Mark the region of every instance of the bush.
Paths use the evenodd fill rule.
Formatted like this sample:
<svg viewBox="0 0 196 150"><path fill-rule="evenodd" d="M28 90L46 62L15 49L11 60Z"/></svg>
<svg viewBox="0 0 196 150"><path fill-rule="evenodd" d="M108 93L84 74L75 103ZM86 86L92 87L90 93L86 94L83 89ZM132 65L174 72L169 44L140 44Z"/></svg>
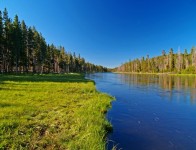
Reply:
<svg viewBox="0 0 196 150"><path fill-rule="evenodd" d="M192 74L196 73L196 70L194 66L190 66L184 70L182 70L182 74Z"/></svg>

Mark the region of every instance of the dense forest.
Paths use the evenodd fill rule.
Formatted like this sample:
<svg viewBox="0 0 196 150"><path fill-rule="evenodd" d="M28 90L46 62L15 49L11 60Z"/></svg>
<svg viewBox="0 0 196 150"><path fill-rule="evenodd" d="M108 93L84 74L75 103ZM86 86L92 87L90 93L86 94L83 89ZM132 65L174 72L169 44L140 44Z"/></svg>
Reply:
<svg viewBox="0 0 196 150"><path fill-rule="evenodd" d="M66 73L73 72L102 72L107 71L107 68L100 66L95 65L85 61L86 60L79 55L77 57L75 53L67 52L63 46L56 46L52 44L47 44L42 34L37 31L35 27L28 27L23 19L21 22L16 14L13 21L9 18L7 9L5 7L4 11L0 11L0 73L26 73L30 72L35 73L61 73L68 72Z"/></svg>
<svg viewBox="0 0 196 150"><path fill-rule="evenodd" d="M130 61L123 64L119 67L116 68L112 71L125 72L134 72L153 73L165 73L163 72L172 73L185 73L183 74L189 73L193 74L196 73L196 48L194 47L193 46L189 54L185 48L184 53L181 53L179 49L177 54L174 53L172 47L170 50L168 54L167 55L165 50L162 51L162 55L157 57L149 58L149 56L148 54L146 58L144 57L143 57L140 59L136 59L132 61L130 59Z"/></svg>

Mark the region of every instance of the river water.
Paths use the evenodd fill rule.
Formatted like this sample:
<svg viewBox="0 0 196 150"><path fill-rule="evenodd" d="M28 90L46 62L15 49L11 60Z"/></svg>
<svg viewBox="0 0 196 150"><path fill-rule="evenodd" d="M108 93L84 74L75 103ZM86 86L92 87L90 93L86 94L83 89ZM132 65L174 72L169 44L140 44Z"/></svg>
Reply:
<svg viewBox="0 0 196 150"><path fill-rule="evenodd" d="M102 92L108 93L116 98L116 100L112 102L112 108L108 111L107 116L108 120L113 124L113 132L108 135L108 144L107 148L110 150L115 145L117 149L128 150L196 150L196 77L182 76L184 77L163 75L148 75L124 74L104 73L88 74L86 77L95 81L97 89Z"/></svg>

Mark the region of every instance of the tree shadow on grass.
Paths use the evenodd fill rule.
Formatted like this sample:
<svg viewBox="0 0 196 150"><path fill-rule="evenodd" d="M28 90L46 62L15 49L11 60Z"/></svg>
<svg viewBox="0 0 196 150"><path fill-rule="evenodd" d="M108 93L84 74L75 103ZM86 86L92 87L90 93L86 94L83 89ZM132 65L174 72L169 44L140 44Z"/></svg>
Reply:
<svg viewBox="0 0 196 150"><path fill-rule="evenodd" d="M83 74L43 74L41 75L37 74L34 74L30 75L0 75L0 84L5 84L5 81L23 82L79 82L77 83L82 82L93 82L95 85L94 81L87 79L85 79Z"/></svg>

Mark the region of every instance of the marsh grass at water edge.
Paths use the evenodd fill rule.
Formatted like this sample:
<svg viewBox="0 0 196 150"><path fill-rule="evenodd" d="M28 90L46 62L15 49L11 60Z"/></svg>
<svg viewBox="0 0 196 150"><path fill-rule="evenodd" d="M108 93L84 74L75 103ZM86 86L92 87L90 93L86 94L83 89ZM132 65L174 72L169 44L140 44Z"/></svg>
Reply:
<svg viewBox="0 0 196 150"><path fill-rule="evenodd" d="M111 128L111 124L106 120L104 112L106 112L110 105L112 98L106 94L98 92L96 89L93 81L85 79L83 75L77 74L57 75L49 74L47 75L0 75L0 149L76 149L84 149L101 150L105 149L105 136L107 132L107 129Z"/></svg>

